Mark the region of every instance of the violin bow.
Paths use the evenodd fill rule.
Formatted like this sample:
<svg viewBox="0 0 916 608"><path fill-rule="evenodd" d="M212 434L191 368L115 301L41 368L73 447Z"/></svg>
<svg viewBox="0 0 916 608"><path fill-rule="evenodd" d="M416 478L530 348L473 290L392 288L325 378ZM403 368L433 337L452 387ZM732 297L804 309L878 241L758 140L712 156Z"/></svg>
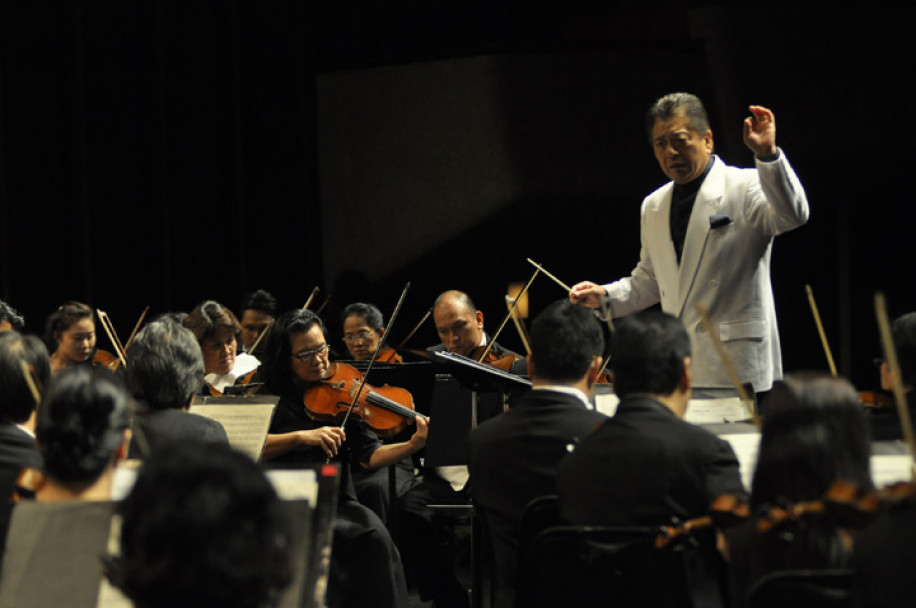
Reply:
<svg viewBox="0 0 916 608"><path fill-rule="evenodd" d="M527 261L540 271L542 272L560 286L565 289L568 293L572 291L572 288L567 285L555 276L542 267L541 265L534 261L530 258L527 258Z"/></svg>
<svg viewBox="0 0 916 608"><path fill-rule="evenodd" d="M27 385L35 403L36 408L40 403L41 399L41 394L38 386L38 382L34 375L34 369L25 360L20 360L20 366Z"/></svg>
<svg viewBox="0 0 916 608"><path fill-rule="evenodd" d="M122 364L126 367L126 358L123 347L117 337L113 324L105 311L97 308L97 315L103 328L108 336L111 343Z"/></svg>
<svg viewBox="0 0 916 608"><path fill-rule="evenodd" d="M805 287L813 317L819 334L832 376L837 377L837 370L818 310L818 309L811 286L806 283Z"/></svg>
<svg viewBox="0 0 916 608"><path fill-rule="evenodd" d="M759 421L753 401L748 394L733 363L726 350L724 345L719 337L717 329L711 320L708 314L708 309L702 305L698 305L697 308L700 314L703 324L713 343L732 382L735 387L740 399L745 406L751 419L755 421L759 427Z"/></svg>
<svg viewBox="0 0 916 608"><path fill-rule="evenodd" d="M408 334L399 344L394 350L400 350L412 337L426 321L430 316L435 308L430 307L425 313L417 324L413 328Z"/></svg>
<svg viewBox="0 0 916 608"><path fill-rule="evenodd" d="M124 348L125 353L130 346L132 342L139 330L145 318L149 311L150 307L147 305L144 309L134 327L132 331Z"/></svg>
<svg viewBox="0 0 916 608"><path fill-rule="evenodd" d="M256 340L248 351L249 353L253 353L264 337L268 334L274 323L274 321L270 321L264 328Z"/></svg>
<svg viewBox="0 0 916 608"><path fill-rule="evenodd" d="M899 362L892 336L891 328L887 312L884 294L879 291L874 296L875 309L884 353L891 375L894 395L906 442L910 450L910 454L914 460L911 466L911 477L916 480L916 439L908 409Z"/></svg>
<svg viewBox="0 0 916 608"><path fill-rule="evenodd" d="M340 426L342 431L354 408L365 385L370 372L375 363L380 353L386 344L389 331L398 315L410 286L410 281L405 286L403 290L381 338L378 347L373 354L362 377L358 387L353 396L347 412Z"/></svg>
<svg viewBox="0 0 916 608"><path fill-rule="evenodd" d="M310 295L303 306L302 306L301 310L305 310L309 308L315 297L319 291L319 287L315 286L312 291Z"/></svg>
<svg viewBox="0 0 916 608"><path fill-rule="evenodd" d="M503 320L499 327L490 340L484 351L477 360L478 363L482 362L490 351L493 345L508 321L512 317L514 312L517 307L519 301L529 288L537 276L541 269L537 269L524 287L514 299L510 307L507 315ZM509 296L507 296L507 303Z"/></svg>
<svg viewBox="0 0 916 608"><path fill-rule="evenodd" d="M526 351L527 355L531 355L530 337L528 336L527 331L519 318L516 309L517 299L506 294L505 299L509 311L509 315L514 323L520 338Z"/></svg>
<svg viewBox="0 0 916 608"><path fill-rule="evenodd" d="M328 304L329 303L331 299L331 295L329 294L325 299L322 304L318 307L315 313L320 316L320 314Z"/></svg>

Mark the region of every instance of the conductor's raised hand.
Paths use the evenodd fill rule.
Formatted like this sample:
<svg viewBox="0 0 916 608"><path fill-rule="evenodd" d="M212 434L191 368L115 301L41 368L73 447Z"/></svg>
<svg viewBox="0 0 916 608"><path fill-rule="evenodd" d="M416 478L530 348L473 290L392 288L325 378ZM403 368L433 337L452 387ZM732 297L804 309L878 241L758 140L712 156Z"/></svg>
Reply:
<svg viewBox="0 0 916 608"><path fill-rule="evenodd" d="M569 294L569 298L573 302L595 309L599 308L601 299L607 295L605 289L601 286L589 281L584 281L573 286Z"/></svg>
<svg viewBox="0 0 916 608"><path fill-rule="evenodd" d="M749 109L752 114L744 120L744 142L754 153L758 157L763 158L775 155L777 151L775 140L776 136L775 117L772 111L762 106L750 105Z"/></svg>

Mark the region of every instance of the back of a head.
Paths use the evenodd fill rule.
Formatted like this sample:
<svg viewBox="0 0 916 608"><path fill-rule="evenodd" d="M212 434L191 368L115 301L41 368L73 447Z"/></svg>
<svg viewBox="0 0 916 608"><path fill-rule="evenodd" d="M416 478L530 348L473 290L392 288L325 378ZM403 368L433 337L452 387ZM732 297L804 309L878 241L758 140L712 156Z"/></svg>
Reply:
<svg viewBox="0 0 916 608"><path fill-rule="evenodd" d="M106 369L87 366L77 366L66 369L54 376L45 393L37 417L36 436L43 459L46 475L55 481L67 485L85 485L96 481L114 461L118 449L124 441L124 433L129 424L129 397L120 380Z"/></svg>
<svg viewBox="0 0 916 608"><path fill-rule="evenodd" d="M531 337L532 359L534 363L534 373L537 378L560 383L571 383L579 380L585 375L595 358L603 355L604 345L603 331L597 319L591 310L566 300L561 300L552 304L539 314L532 325Z"/></svg>
<svg viewBox="0 0 916 608"><path fill-rule="evenodd" d="M21 423L28 419L36 405L35 400L23 372L22 363L26 364L38 386L42 387L46 385L51 375L48 352L43 342L35 336L23 336L13 331L0 334L0 423Z"/></svg>
<svg viewBox="0 0 916 608"><path fill-rule="evenodd" d="M820 373L792 374L775 384L768 398L767 411L762 428L757 464L752 485L752 505L772 504L778 500L796 501L820 499L835 480L851 481L866 490L872 487L870 472L870 450L867 421L855 390L847 380Z"/></svg>
<svg viewBox="0 0 916 608"><path fill-rule="evenodd" d="M909 387L916 388L916 312L910 312L895 319L892 324L892 336L899 364L904 385Z"/></svg>
<svg viewBox="0 0 916 608"><path fill-rule="evenodd" d="M658 311L643 311L620 320L616 325L612 340L610 368L613 372L614 390L620 398L633 393L644 393L668 395L676 390L683 375L685 358L691 356L691 347L689 337L682 323L673 316Z"/></svg>
<svg viewBox="0 0 916 608"><path fill-rule="evenodd" d="M129 390L136 399L141 400L151 409L181 409L186 407L192 398L201 388L205 374L201 349L194 336L188 329L170 321L163 320L149 323L138 332L130 346L127 355L126 377Z"/></svg>
<svg viewBox="0 0 916 608"><path fill-rule="evenodd" d="M118 509L122 517L121 553L113 572L115 581L139 608L219 606L223 608L258 608L274 605L276 597L291 579L289 559L290 531L282 504L264 474L250 458L224 445L183 444L156 453L144 465L131 492Z"/></svg>

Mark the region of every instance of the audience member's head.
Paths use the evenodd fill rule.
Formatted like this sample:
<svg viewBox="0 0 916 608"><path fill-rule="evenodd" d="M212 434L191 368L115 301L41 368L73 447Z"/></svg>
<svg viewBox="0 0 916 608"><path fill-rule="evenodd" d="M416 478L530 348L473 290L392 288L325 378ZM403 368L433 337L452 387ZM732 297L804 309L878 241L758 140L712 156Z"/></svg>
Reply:
<svg viewBox="0 0 916 608"><path fill-rule="evenodd" d="M214 301L210 300L201 303L193 309L185 319L183 324L192 332L199 343L203 354L206 373L221 374L229 373L234 368L237 351L237 342L241 332L241 327L237 319L231 310Z"/></svg>
<svg viewBox="0 0 916 608"><path fill-rule="evenodd" d="M44 463L44 472L51 482L66 489L76 495L97 482L102 475L114 469L118 457L125 457L128 437L130 397L119 379L106 369L88 366L75 366L57 373L48 386L38 411L36 437Z"/></svg>
<svg viewBox="0 0 916 608"><path fill-rule="evenodd" d="M8 423L19 424L24 422L30 417L36 406L36 402L23 371L23 362L27 366L39 391L46 386L51 374L48 353L42 341L34 336L22 336L13 330L0 335L0 423Z"/></svg>
<svg viewBox="0 0 916 608"><path fill-rule="evenodd" d="M138 608L219 606L225 608L261 608L275 605L279 593L291 579L289 559L290 531L282 505L273 488L257 465L248 457L223 445L179 444L174 449L159 451L145 463L131 492L118 508L122 518L120 554L110 575Z"/></svg>
<svg viewBox="0 0 916 608"><path fill-rule="evenodd" d="M763 423L756 467L752 487L752 505L774 504L781 500L796 501L821 499L834 480L847 480L869 490L872 485L870 474L870 448L867 422L856 391L847 380L824 374L793 374L775 384L768 399L767 412Z"/></svg>
<svg viewBox="0 0 916 608"><path fill-rule="evenodd" d="M243 299L240 306L241 314L241 342L246 351L250 350L261 334L269 324L273 322L278 312L278 303L276 297L264 290L257 290L246 295Z"/></svg>
<svg viewBox="0 0 916 608"><path fill-rule="evenodd" d="M193 396L200 391L204 376L204 366L201 350L193 335L188 329L170 321L154 321L143 327L136 335L128 350L126 373L127 385L132 395L153 410L184 409L188 407Z"/></svg>
<svg viewBox="0 0 916 608"><path fill-rule="evenodd" d="M20 314L5 301L0 300L0 332L10 331L11 330L21 332L24 328L25 322L23 316Z"/></svg>
<svg viewBox="0 0 916 608"><path fill-rule="evenodd" d="M610 368L613 372L614 390L622 398L633 393L645 393L657 395L669 395L678 390L686 373L689 381L689 360L691 349L689 337L682 323L669 314L653 311L645 311L623 318L616 324L612 339Z"/></svg>
<svg viewBox="0 0 916 608"><path fill-rule="evenodd" d="M539 314L534 321L531 332L531 347L532 351L530 369L532 376L538 379L563 384L573 383L582 379L593 366L596 376L600 364L595 365L603 355L604 347L603 330L592 311L567 300L561 300L552 304Z"/></svg>

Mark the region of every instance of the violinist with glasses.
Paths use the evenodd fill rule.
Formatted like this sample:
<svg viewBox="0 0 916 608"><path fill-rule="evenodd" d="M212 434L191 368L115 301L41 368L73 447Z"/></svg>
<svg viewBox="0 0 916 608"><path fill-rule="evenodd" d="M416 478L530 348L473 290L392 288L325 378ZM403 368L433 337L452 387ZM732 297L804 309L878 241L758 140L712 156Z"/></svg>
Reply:
<svg viewBox="0 0 916 608"><path fill-rule="evenodd" d="M407 441L385 445L353 416L343 423L318 410L317 390L326 387L337 366L330 363L326 329L320 318L310 310L294 310L279 316L268 336L261 371L266 393L280 396L263 455L269 466L283 468L332 460L345 465L352 462L370 470L390 465L422 449L426 444L427 420L419 415L414 420L416 430ZM406 583L399 554L386 528L376 514L358 502L347 466L342 466L341 490L335 527L329 590L329 606L382 606L401 607L408 605ZM345 391L338 400L349 401L349 393Z"/></svg>

